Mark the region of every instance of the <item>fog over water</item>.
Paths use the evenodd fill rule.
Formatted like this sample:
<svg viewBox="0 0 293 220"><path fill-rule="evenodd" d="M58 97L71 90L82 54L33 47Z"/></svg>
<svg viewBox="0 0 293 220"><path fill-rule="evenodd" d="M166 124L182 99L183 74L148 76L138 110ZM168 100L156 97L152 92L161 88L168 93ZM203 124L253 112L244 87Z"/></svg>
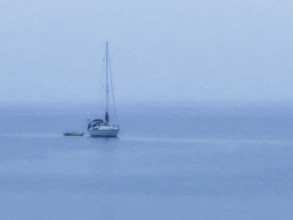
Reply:
<svg viewBox="0 0 293 220"><path fill-rule="evenodd" d="M293 30L293 2L288 0L257 0L193 1L189 0L177 1L158 0L142 1L125 0L96 1L92 0L81 1L57 0L47 1L29 0L25 1L13 0L1 0L0 5L0 64L0 102L5 103L87 103L96 101L102 80L105 40L110 42L110 51L117 102L123 103L142 102L157 102L163 104L167 102L287 102L291 100L293 89L292 65L291 52L293 48L292 38Z"/></svg>
<svg viewBox="0 0 293 220"><path fill-rule="evenodd" d="M292 103L293 85L292 69L293 33L293 2L288 0L226 0L222 1L210 0L155 1L113 0L53 0L49 1L35 0L0 0L0 219L16 220L21 219L103 220L220 219L227 220L292 219L293 151L293 107ZM117 138L91 138L87 132L87 119L102 118L105 113L105 68L103 62L106 40L110 46L111 67L116 98L118 122L121 129ZM63 137L65 131L85 131L84 137ZM110 119L113 120L113 106L110 106Z"/></svg>

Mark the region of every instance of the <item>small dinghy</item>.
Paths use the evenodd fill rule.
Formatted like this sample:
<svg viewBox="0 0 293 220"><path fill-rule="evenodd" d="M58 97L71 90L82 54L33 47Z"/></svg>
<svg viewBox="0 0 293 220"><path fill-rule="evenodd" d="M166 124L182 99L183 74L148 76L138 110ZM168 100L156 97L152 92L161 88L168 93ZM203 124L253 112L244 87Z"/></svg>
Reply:
<svg viewBox="0 0 293 220"><path fill-rule="evenodd" d="M64 136L83 136L84 134L84 132L66 132L62 134L64 134Z"/></svg>

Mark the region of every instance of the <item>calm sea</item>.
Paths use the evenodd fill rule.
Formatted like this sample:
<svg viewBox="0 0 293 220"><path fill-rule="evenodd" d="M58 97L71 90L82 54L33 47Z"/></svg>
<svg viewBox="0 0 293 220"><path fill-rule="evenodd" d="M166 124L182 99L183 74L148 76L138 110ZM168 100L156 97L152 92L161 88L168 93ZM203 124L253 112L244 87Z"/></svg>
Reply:
<svg viewBox="0 0 293 220"><path fill-rule="evenodd" d="M96 106L78 107L49 107L43 106L19 107L1 107L0 115L0 219L43 219L82 220L103 219L107 220L198 219L258 219L293 219L293 108L272 106L258 107L237 107L195 106L178 106L158 107L125 107L118 109L119 122L121 129L118 138L90 138L86 132L84 137L64 137L62 131L86 131L87 123L86 119L96 117Z"/></svg>

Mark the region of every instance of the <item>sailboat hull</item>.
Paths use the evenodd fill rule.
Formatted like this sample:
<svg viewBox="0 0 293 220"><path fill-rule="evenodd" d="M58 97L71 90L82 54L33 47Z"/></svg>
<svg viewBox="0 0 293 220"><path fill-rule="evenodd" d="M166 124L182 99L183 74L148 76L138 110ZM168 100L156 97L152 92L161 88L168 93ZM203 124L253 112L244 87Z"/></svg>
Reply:
<svg viewBox="0 0 293 220"><path fill-rule="evenodd" d="M92 137L117 137L119 130L118 128L109 128L105 129L97 128L93 128L89 129L89 132Z"/></svg>

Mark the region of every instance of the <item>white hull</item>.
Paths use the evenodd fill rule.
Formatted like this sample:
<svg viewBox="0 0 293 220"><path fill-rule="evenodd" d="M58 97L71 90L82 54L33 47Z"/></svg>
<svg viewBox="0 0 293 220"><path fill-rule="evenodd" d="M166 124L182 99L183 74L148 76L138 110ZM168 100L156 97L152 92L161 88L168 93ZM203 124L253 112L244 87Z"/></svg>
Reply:
<svg viewBox="0 0 293 220"><path fill-rule="evenodd" d="M104 128L98 127L93 127L95 128L90 128L89 131L90 135L94 137L117 137L119 130L119 128L111 127Z"/></svg>

